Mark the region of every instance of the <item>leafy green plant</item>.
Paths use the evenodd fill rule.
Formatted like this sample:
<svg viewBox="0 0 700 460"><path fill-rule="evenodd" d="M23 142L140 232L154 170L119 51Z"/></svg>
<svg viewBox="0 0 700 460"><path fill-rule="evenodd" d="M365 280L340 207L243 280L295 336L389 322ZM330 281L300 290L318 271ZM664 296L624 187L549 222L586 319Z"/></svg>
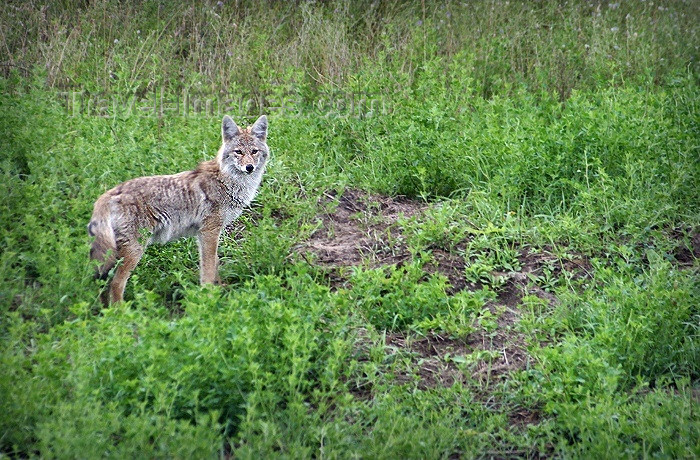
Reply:
<svg viewBox="0 0 700 460"><path fill-rule="evenodd" d="M392 266L387 269L355 270L349 280L352 288L348 293L350 298L366 316L370 324L382 329L399 329L419 321L431 318L448 307L448 298L446 293L447 281L443 276L435 275L427 277L422 269L424 262L417 260L400 267Z"/></svg>
<svg viewBox="0 0 700 460"><path fill-rule="evenodd" d="M430 332L434 333L445 334L454 339L465 338L470 334L476 330L475 324L476 320L481 321L481 313L486 302L494 299L495 295L493 291L483 289L474 292L466 291L461 291L448 299L447 311L441 311L433 316L416 322L411 325L411 329L423 334Z"/></svg>
<svg viewBox="0 0 700 460"><path fill-rule="evenodd" d="M443 202L430 207L419 217L415 216L409 219L405 219L402 226L407 235L407 243L416 250L423 250L437 248L450 251L455 249L456 245L464 241L469 233L469 224L465 215L465 211L459 202Z"/></svg>
<svg viewBox="0 0 700 460"><path fill-rule="evenodd" d="M477 258L477 259L468 263L465 269L465 273L466 279L474 283L482 284L496 289L505 283L505 278L502 276L493 274L496 268L496 266L489 262L488 259Z"/></svg>

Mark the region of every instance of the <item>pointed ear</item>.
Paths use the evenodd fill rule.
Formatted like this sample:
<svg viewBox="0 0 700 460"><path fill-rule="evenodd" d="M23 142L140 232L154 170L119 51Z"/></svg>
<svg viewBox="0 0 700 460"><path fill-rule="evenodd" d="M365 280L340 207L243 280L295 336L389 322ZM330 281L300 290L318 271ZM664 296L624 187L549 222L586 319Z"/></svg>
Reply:
<svg viewBox="0 0 700 460"><path fill-rule="evenodd" d="M265 141L267 136L268 124L266 116L262 114L257 120L251 127L251 133L260 139L260 140Z"/></svg>
<svg viewBox="0 0 700 460"><path fill-rule="evenodd" d="M237 126L230 116L224 115L222 123L222 137L224 142L229 141L240 134L239 128Z"/></svg>

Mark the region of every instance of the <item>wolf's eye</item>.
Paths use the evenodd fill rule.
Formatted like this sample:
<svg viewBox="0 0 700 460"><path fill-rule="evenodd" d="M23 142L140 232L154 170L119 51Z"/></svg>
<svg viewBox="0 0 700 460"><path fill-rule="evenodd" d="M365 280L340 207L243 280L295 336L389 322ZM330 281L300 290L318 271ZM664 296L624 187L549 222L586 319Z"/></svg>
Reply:
<svg viewBox="0 0 700 460"><path fill-rule="evenodd" d="M234 150L234 152L235 154L240 156L241 155L243 154L242 151L237 149L238 150Z"/></svg>
<svg viewBox="0 0 700 460"><path fill-rule="evenodd" d="M258 153L260 151L257 149L253 149L251 152L252 155L254 155Z"/></svg>

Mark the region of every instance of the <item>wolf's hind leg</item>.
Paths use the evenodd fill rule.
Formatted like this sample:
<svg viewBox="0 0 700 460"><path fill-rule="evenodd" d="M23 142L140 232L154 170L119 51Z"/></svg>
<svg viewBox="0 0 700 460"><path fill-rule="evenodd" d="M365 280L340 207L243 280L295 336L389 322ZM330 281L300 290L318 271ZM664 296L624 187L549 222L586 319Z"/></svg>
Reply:
<svg viewBox="0 0 700 460"><path fill-rule="evenodd" d="M114 277L110 285L110 299L112 303L122 302L126 283L131 273L142 257L144 250L143 246L136 241L128 241L119 248L119 256L123 261L117 268L115 272Z"/></svg>

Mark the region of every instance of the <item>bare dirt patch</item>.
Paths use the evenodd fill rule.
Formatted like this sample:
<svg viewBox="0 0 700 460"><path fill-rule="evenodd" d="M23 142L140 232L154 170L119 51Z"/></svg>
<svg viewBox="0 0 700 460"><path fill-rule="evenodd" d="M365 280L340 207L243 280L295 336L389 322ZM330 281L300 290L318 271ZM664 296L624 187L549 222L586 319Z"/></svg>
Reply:
<svg viewBox="0 0 700 460"><path fill-rule="evenodd" d="M470 378L488 387L499 381L507 374L527 367L530 359L527 353L525 338L516 328L521 313L515 307L521 298L515 293L505 293L505 298L519 299L510 306L498 300L487 305L498 326L490 331L476 325L476 329L465 338L457 339L443 336L433 333L418 338L401 332L389 333L386 337L386 345L389 353L408 352L411 357L412 369L401 372L398 381L408 381L415 375L419 377L418 388L425 389L438 386L447 387L457 382L466 383Z"/></svg>
<svg viewBox="0 0 700 460"><path fill-rule="evenodd" d="M557 301L548 284L552 279L564 275L574 279L589 277L592 269L588 259L581 255L556 256L552 248L533 249L524 246L518 250L518 271L491 273L504 281L497 289L497 298L486 305L497 325L487 330L477 324L474 331L465 338L457 339L432 333L421 336L405 332L386 332L384 345L387 355L395 355L401 360L390 371L398 384L414 383L421 389L450 386L456 383L477 383L484 400L489 399L494 385L513 372L527 368L530 362L525 337L517 328L521 313L519 307L525 295L535 295L554 305ZM398 221L403 217L419 216L429 208L428 204L403 197L387 197L347 188L340 196L329 191L320 204L326 211L319 216L320 226L297 251L315 265L328 269L331 285L336 289L345 285L344 268L363 264L370 267L395 264L400 265L412 259ZM465 240L450 251L440 248L431 248L432 262L425 266L426 274L439 273L447 277L451 286L446 294L451 295L465 289L472 291L483 288L481 284L468 281L465 272L468 261L464 255L469 240ZM512 424L517 426L538 422L539 414L528 409L512 412ZM370 343L366 330L358 331L355 355L361 360L368 359ZM371 397L370 383L351 384L351 392L362 399Z"/></svg>
<svg viewBox="0 0 700 460"><path fill-rule="evenodd" d="M336 199L338 203L333 211L320 214L321 227L312 234L308 240L297 248L298 252L304 256L313 255L315 264L329 269L332 287L337 287L343 284L344 280L338 269L368 263L370 267L395 264L400 265L412 258L398 224L399 219L419 215L429 207L426 203L404 197L390 197L369 193L354 189L347 189L339 196L334 192L327 192L321 205L327 209ZM464 276L465 261L460 255L437 248L432 251L433 263L426 267L428 273L440 273L447 277L451 286L449 294L453 294L465 288L477 289L477 285L468 283Z"/></svg>
<svg viewBox="0 0 700 460"><path fill-rule="evenodd" d="M553 249L550 247L546 247L542 250L537 252L526 249L521 250L518 259L522 267L519 273L537 275L542 274L545 270L549 269L553 275L557 277L568 271L574 279L578 279L590 276L592 268L590 262L586 256L582 255L570 255L569 258L560 258L553 254Z"/></svg>
<svg viewBox="0 0 700 460"><path fill-rule="evenodd" d="M432 251L433 262L426 267L427 273L439 273L447 277L451 287L448 290L448 294L452 295L464 289L475 290L481 288L478 284L468 282L465 277L465 272L466 264L464 258L456 253L451 253L435 247Z"/></svg>
<svg viewBox="0 0 700 460"><path fill-rule="evenodd" d="M319 215L322 225L299 250L302 254L311 253L315 255L317 264L328 267L345 267L359 264L364 260L369 259L372 266L395 264L406 260L410 257L396 224L401 216L409 217L422 212L427 206L423 203L401 197L394 198L370 194L356 189L346 189L339 199L334 192L326 192L326 201L320 204L326 207L338 198L338 204L334 211Z"/></svg>
<svg viewBox="0 0 700 460"><path fill-rule="evenodd" d="M684 232L679 229L675 229L670 232L670 237L677 242L677 245L673 255L679 267L692 267L697 259L700 259L700 231L690 231Z"/></svg>
<svg viewBox="0 0 700 460"><path fill-rule="evenodd" d="M412 258L398 222L403 217L418 216L428 209L429 205L423 202L402 197L389 197L347 188L339 197L336 192L327 192L321 204L325 209L333 209L319 215L321 225L306 242L297 247L297 251L305 257L313 256L313 264L328 269L331 285L337 288L346 281L340 272L342 268L365 264L371 267L396 264L400 265ZM493 276L501 276L507 281L499 295L499 302L512 307L518 304L523 295L530 294L539 296L551 302L556 302L554 296L534 282L545 275L556 278L565 272L574 279L590 276L591 265L586 257L578 255L565 259L557 258L549 248L536 252L524 247L517 256L522 268L516 272L493 272ZM427 274L439 273L446 276L451 286L447 293L451 295L464 289L475 290L482 288L480 283L469 282L465 276L466 261L462 255L468 239L449 251L439 248L431 248L432 262L425 267Z"/></svg>
<svg viewBox="0 0 700 460"><path fill-rule="evenodd" d="M411 355L411 368L398 371L396 378L399 383L407 383L417 377L417 385L421 390L437 387L448 387L458 382L465 383L471 379L488 386L497 382L508 373L525 368L529 359L521 336L514 334L512 330L506 329L493 334L475 332L465 339L452 339L435 334L420 338L410 337L403 333L388 334L386 340L388 353L407 352ZM470 359L475 352L481 352L478 358Z"/></svg>

